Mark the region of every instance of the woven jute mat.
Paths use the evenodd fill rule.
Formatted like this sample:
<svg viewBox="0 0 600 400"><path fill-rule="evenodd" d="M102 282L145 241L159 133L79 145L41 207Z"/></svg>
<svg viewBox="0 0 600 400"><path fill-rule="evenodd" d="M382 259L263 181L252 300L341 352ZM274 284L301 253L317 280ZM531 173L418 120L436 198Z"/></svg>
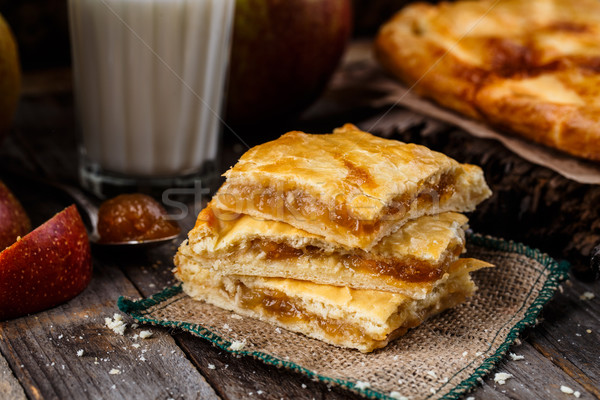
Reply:
<svg viewBox="0 0 600 400"><path fill-rule="evenodd" d="M479 379L492 370L524 328L534 324L541 309L552 296L561 280L566 278L568 263L558 263L548 256L520 244L478 235L469 235L468 256L482 259L497 266L472 273L479 290L466 303L432 318L382 349L366 354L353 350L340 348L245 317L241 318L228 311L191 299L177 286L169 288L147 299L135 301L119 298L119 308L141 323L181 328L210 341L215 345L232 353L256 357L266 363L294 370L324 382L340 385L367 397L385 399L456 399L475 386Z"/></svg>

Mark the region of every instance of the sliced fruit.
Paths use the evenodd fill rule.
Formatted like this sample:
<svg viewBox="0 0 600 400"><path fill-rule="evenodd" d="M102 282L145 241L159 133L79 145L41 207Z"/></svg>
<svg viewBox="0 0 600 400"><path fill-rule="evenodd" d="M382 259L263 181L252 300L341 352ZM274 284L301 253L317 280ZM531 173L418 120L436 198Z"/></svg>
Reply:
<svg viewBox="0 0 600 400"><path fill-rule="evenodd" d="M76 207L72 205L56 215L0 253L0 320L16 317L50 308L73 298L85 289L89 283L92 275L92 264L90 247L85 227Z"/></svg>

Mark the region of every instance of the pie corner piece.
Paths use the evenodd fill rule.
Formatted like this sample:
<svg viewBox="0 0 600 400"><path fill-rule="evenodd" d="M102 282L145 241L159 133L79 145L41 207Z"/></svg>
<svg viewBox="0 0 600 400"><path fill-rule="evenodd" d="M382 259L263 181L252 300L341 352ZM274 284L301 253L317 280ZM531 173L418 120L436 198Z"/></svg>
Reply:
<svg viewBox="0 0 600 400"><path fill-rule="evenodd" d="M381 27L375 42L377 58L385 69L420 95L431 99L443 106L531 140L576 156L594 161L600 161L600 122L597 117L600 107L600 74L597 67L600 54L600 42L596 39L600 33L600 3L593 0L574 2L569 0L501 1L482 0L472 1L443 2L437 5L419 3L406 6Z"/></svg>
<svg viewBox="0 0 600 400"><path fill-rule="evenodd" d="M227 180L215 196L218 208L231 212L243 213L255 217L281 221L349 248L356 247L367 249L408 220L422 215L450 211L464 212L473 210L476 205L491 195L480 167L458 163L449 157L420 145L404 143L371 135L349 123L329 134L308 134L296 131L288 133L275 140L252 148L225 174Z"/></svg>

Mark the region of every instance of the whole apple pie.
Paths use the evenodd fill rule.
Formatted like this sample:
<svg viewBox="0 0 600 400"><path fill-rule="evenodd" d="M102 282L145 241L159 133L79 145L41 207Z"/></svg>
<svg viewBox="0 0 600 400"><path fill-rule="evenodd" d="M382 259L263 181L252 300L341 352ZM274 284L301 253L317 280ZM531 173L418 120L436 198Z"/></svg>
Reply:
<svg viewBox="0 0 600 400"><path fill-rule="evenodd" d="M600 2L596 0L480 0L472 1L443 2L436 5L415 3L404 8L382 27L376 40L376 54L384 67L417 93L453 110L540 143L591 160L600 160L600 22Z"/></svg>

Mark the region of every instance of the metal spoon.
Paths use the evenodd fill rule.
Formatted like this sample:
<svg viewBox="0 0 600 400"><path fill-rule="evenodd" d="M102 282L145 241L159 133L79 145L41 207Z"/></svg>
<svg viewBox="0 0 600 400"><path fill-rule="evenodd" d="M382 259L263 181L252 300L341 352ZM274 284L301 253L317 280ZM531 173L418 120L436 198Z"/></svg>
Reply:
<svg viewBox="0 0 600 400"><path fill-rule="evenodd" d="M153 247L162 245L172 241L178 237L180 230L175 234L168 236L159 238L143 240L133 240L118 242L106 242L100 241L100 236L98 232L98 207L80 190L75 187L52 181L44 181L49 185L54 187L66 193L76 202L80 209L84 211L89 222L88 231L88 236L91 243L101 246L111 246L124 248L128 247Z"/></svg>

